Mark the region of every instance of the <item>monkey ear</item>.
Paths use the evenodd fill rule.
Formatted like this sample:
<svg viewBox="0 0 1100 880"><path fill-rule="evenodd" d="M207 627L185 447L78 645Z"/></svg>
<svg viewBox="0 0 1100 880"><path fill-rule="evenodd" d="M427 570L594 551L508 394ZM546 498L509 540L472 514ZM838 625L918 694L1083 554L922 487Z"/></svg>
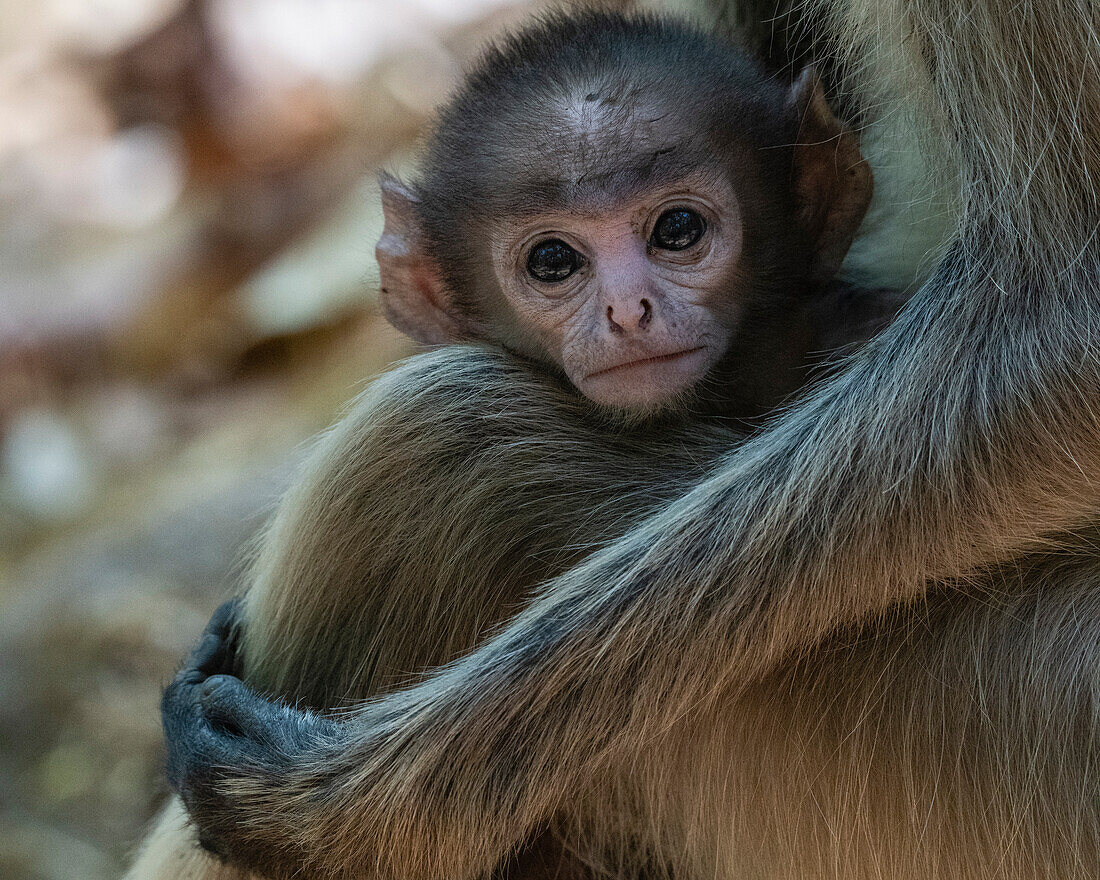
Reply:
<svg viewBox="0 0 1100 880"><path fill-rule="evenodd" d="M860 152L857 135L833 115L826 100L820 79L812 67L806 67L791 86L788 100L796 108L801 122L795 150L795 195L800 207L800 218L815 244L814 279L825 281L836 273L849 249L870 202L873 190L873 176L869 165Z"/></svg>
<svg viewBox="0 0 1100 880"><path fill-rule="evenodd" d="M416 211L418 198L411 189L392 176L383 173L380 178L384 223L383 231L375 250L381 278L381 302L386 319L397 329L419 342L427 344L445 344L467 338L453 304L453 298L436 265L428 254L425 240Z"/></svg>

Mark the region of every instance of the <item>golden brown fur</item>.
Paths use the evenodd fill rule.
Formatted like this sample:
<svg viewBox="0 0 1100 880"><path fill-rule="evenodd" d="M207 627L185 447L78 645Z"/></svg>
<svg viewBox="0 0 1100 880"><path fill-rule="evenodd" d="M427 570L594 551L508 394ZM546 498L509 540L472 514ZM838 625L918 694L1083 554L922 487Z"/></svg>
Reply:
<svg viewBox="0 0 1100 880"><path fill-rule="evenodd" d="M268 692L287 695L307 705L326 708L389 690L467 651L494 624L514 614L541 579L559 573L701 478L708 463L733 446L743 434L720 425L676 422L644 431L614 423L569 389L548 382L543 375L488 348L476 352L467 345L420 356L375 383L318 446L309 469L281 505L252 567L245 652L248 679ZM237 872L215 863L184 829L178 804L172 803L132 872L131 877L234 877ZM854 314L841 316L850 326L863 309L857 302ZM853 339L869 328L849 326Z"/></svg>
<svg viewBox="0 0 1100 880"><path fill-rule="evenodd" d="M899 320L809 400L729 457L697 487L549 585L536 602L482 648L415 687L357 711L338 745L277 768L241 772L228 786L234 828L275 874L399 877L476 877L539 824L558 814L573 844L618 874L668 866L677 877L910 879L1100 877L1100 584L1094 533L1100 489L1100 360L1098 356L1100 81L1097 6L1089 1L1006 4L955 0L854 0L821 18L856 61L854 80L869 108L888 114L900 95L920 103L930 146L960 182L958 228L941 263ZM297 661L267 623L298 626L297 646L320 646L332 609L310 622L255 593L249 623L258 681L279 685ZM277 525L268 552L293 556L305 532ZM501 366L462 358L492 398ZM331 536L305 553L340 558L357 544ZM211 877L217 874L148 869L139 864L131 876ZM281 583L285 568L259 568Z"/></svg>

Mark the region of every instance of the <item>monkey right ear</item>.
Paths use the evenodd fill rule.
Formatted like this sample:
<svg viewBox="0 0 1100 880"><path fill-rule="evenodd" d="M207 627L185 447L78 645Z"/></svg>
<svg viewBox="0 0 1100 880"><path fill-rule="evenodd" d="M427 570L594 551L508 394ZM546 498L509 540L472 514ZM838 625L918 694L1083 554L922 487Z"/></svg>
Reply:
<svg viewBox="0 0 1100 880"><path fill-rule="evenodd" d="M837 272L853 241L870 203L873 191L873 177L870 166L861 154L858 135L834 116L826 100L821 82L813 68L808 66L798 77L789 91L788 100L799 115L800 129L794 153L795 173L795 194L800 204L800 219L815 245L814 276L822 282Z"/></svg>
<svg viewBox="0 0 1100 880"><path fill-rule="evenodd" d="M383 174L380 178L384 223L383 231L375 250L381 278L381 301L385 317L394 327L419 342L427 344L444 344L463 340L467 337L455 312L452 296L436 265L429 255L416 210L417 196L411 189L392 176Z"/></svg>

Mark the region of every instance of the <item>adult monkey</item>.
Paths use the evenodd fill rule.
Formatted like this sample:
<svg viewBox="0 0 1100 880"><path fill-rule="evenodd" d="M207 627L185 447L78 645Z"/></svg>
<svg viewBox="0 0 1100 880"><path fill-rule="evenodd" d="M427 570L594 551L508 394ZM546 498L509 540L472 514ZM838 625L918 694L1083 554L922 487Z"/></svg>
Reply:
<svg viewBox="0 0 1100 880"><path fill-rule="evenodd" d="M681 876L852 877L1093 877L1100 871L1100 790L1097 776L1100 628L1095 557L1098 361L1092 338L1098 327L1100 118L1097 8L1090 2L1016 6L897 0L849 7L838 17L857 47L884 46L890 72L926 100L962 179L959 226L952 247L905 314L818 393L729 459L700 487L551 585L535 605L483 648L417 687L365 709L342 727L288 712L302 735L278 740L296 754L270 755L263 739L246 736L267 709L226 678L205 697L204 710L240 721L239 754L252 764L233 778L230 798L202 792L222 825L206 826L233 855L278 874L299 866L321 876L475 876L536 824L567 804L599 830L655 852ZM206 728L211 743L233 739Z"/></svg>

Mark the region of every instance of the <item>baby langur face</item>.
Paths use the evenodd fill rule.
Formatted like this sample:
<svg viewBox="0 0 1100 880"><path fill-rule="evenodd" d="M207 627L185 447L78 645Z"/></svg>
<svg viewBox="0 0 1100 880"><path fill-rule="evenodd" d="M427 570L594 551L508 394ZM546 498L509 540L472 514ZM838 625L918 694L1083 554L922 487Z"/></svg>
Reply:
<svg viewBox="0 0 1100 880"><path fill-rule="evenodd" d="M615 409L646 412L666 406L698 383L727 351L738 305L729 292L743 240L741 219L732 190L725 183L701 178L656 189L627 200L597 204L567 211L525 216L492 242L492 261L501 289L520 331L561 366L574 385L592 401Z"/></svg>
<svg viewBox="0 0 1100 880"><path fill-rule="evenodd" d="M422 184L414 188L383 174L381 188L385 225L376 249L381 277L381 304L390 323L424 344L485 340L558 365L582 393L600 405L643 414L664 408L696 386L720 360L772 288L781 304L797 286L824 283L835 276L867 209L873 189L870 168L860 154L857 135L832 116L816 73L807 67L786 90L748 76L746 112L760 114L760 124L737 131L738 119L720 123L711 111L679 113L661 103L662 88L633 90L613 60L608 74L557 115L547 116L545 93L531 106L520 102L526 124L497 126L488 152L472 149L492 102L482 100L483 115L471 115L463 102L478 98L472 83L443 118ZM749 268L745 232L791 252L762 265L758 246ZM761 202L771 193L789 207L789 230L773 217L762 230ZM695 168L680 178L639 189L639 178ZM726 175L733 173L747 198L743 212ZM681 147L711 143L727 145L716 154ZM542 207L565 191L577 194L570 201ZM689 100L674 89L663 101ZM693 117L710 127L691 131ZM788 153L761 153L774 147L789 149ZM796 126L797 140L783 133ZM745 161L766 155L773 161Z"/></svg>

